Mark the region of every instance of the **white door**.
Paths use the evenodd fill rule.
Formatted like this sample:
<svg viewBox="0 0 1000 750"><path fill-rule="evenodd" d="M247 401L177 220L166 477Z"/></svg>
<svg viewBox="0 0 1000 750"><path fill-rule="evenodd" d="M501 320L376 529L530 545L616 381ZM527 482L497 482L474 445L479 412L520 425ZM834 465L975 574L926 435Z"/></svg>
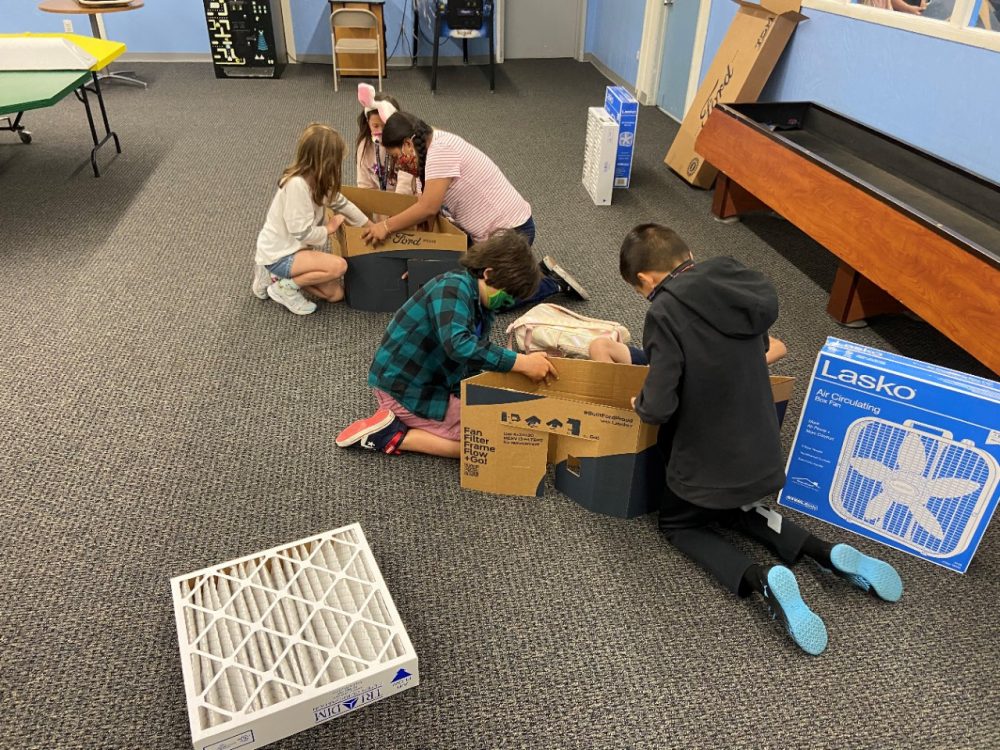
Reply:
<svg viewBox="0 0 1000 750"><path fill-rule="evenodd" d="M578 54L583 15L586 0L504 0L503 54L505 58L575 58Z"/></svg>
<svg viewBox="0 0 1000 750"><path fill-rule="evenodd" d="M667 11L662 34L662 51L656 100L658 107L677 120L682 120L689 102L697 87L698 75L704 44L710 0L666 0Z"/></svg>

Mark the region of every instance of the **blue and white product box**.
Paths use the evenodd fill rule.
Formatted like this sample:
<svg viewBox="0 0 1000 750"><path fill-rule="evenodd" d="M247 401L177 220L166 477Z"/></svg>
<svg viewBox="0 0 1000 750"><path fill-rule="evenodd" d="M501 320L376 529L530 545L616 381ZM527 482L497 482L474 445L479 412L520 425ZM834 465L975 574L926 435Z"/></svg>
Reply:
<svg viewBox="0 0 1000 750"><path fill-rule="evenodd" d="M604 109L615 119L619 126L617 157L615 167L614 188L627 188L630 184L632 161L639 105L637 101L626 88L619 86L607 86Z"/></svg>
<svg viewBox="0 0 1000 750"><path fill-rule="evenodd" d="M1000 383L829 337L817 358L787 467L787 481L778 503L960 573L966 571L1000 498Z"/></svg>

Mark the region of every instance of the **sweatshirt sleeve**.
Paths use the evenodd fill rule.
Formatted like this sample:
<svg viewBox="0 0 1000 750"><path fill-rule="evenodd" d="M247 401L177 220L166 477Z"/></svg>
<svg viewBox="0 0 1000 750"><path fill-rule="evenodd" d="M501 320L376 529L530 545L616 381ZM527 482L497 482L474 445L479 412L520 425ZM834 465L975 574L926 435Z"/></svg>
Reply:
<svg viewBox="0 0 1000 750"><path fill-rule="evenodd" d="M453 361L466 364L470 371L481 370L508 372L513 368L517 356L515 352L491 343L488 339L480 339L474 332L474 314L472 306L475 302L468 299L457 285L439 285L433 293L435 297L431 302L442 347L446 355Z"/></svg>
<svg viewBox="0 0 1000 750"><path fill-rule="evenodd" d="M282 216L288 233L304 246L321 247L326 245L328 238L328 234L325 226L315 224L315 206L307 183L301 177L291 177L283 188L286 192Z"/></svg>
<svg viewBox="0 0 1000 750"><path fill-rule="evenodd" d="M351 226L358 227L363 226L369 223L369 218L355 205L344 197L343 195L338 193L331 203L330 207L335 213L343 215Z"/></svg>
<svg viewBox="0 0 1000 750"><path fill-rule="evenodd" d="M683 370L683 353L674 335L651 314L647 317L644 345L650 361L648 374L642 390L636 400L635 409L643 422L651 424L664 424L668 422L678 406L678 390Z"/></svg>

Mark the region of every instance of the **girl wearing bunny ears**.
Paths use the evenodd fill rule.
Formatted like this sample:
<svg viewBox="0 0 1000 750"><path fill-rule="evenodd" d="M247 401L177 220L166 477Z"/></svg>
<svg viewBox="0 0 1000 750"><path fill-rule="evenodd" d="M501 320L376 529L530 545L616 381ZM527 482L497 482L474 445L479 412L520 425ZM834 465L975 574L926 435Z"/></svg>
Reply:
<svg viewBox="0 0 1000 750"><path fill-rule="evenodd" d="M370 84L360 83L358 87L358 99L363 109L358 118L359 131L356 141L356 172L357 186L363 188L394 191L398 193L413 195L417 193L416 183L412 175L398 170L395 160L381 145L381 135L384 124L377 110L377 102L386 101L398 110L399 104L393 97L375 90Z"/></svg>
<svg viewBox="0 0 1000 750"><path fill-rule="evenodd" d="M366 242L378 244L394 231L406 229L435 216L444 208L456 224L468 234L473 243L482 242L501 230L512 229L520 232L533 244L535 228L530 205L512 185L493 161L480 150L460 137L447 131L432 128L416 116L400 111L388 101L373 102L383 123L382 145L394 160L398 169L411 173L419 179L421 192L419 199L413 206L366 228L363 236ZM534 302L560 292L569 292L585 300L590 295L549 256L541 264L545 276L534 298L522 302Z"/></svg>

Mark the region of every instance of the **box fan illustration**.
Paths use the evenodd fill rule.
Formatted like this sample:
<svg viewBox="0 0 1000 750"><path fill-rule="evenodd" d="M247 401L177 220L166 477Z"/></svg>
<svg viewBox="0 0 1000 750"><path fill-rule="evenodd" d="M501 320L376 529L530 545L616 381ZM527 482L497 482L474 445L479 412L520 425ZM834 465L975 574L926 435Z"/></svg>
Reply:
<svg viewBox="0 0 1000 750"><path fill-rule="evenodd" d="M940 558L956 556L967 549L995 488L1000 470L995 459L968 440L955 441L950 432L909 420L899 424L872 417L856 420L848 427L830 492L831 507L845 520L869 529L873 534L890 539L922 555Z"/></svg>

